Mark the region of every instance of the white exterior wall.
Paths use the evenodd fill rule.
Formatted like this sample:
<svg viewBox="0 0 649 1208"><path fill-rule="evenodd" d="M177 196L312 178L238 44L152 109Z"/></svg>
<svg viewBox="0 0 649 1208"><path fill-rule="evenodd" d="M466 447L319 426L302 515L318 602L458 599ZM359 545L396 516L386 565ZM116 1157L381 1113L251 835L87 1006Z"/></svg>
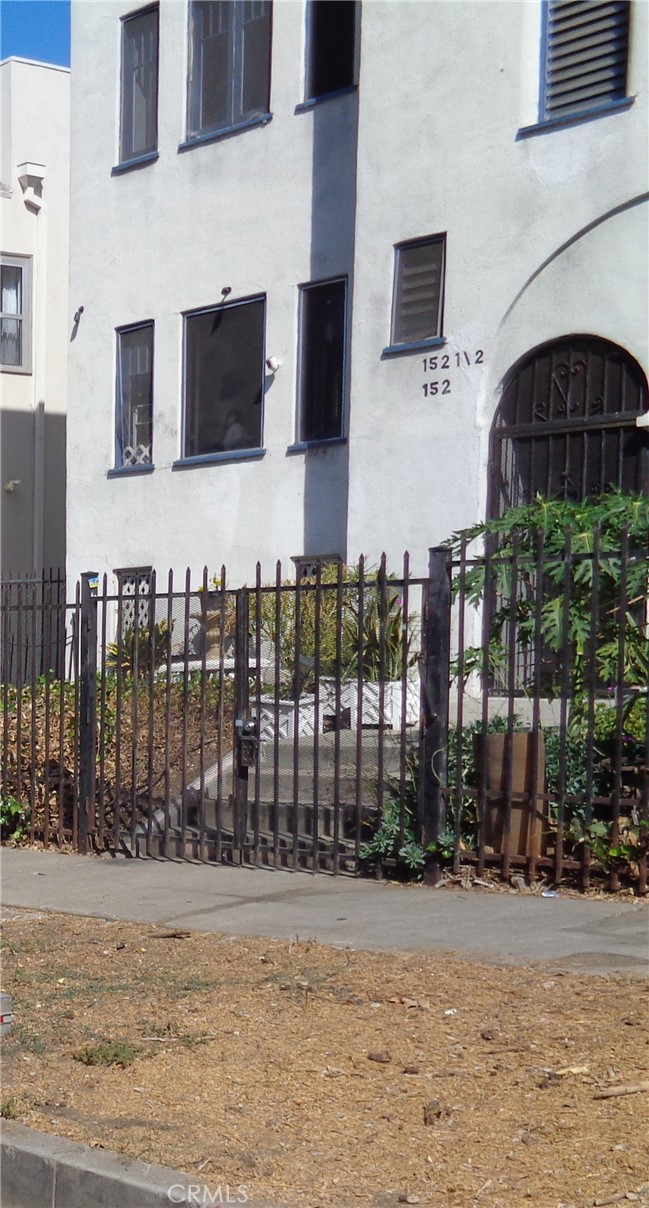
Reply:
<svg viewBox="0 0 649 1208"><path fill-rule="evenodd" d="M647 186L647 4L635 3L629 86L635 105L584 123L517 141L517 129L536 120L541 6L536 0L476 0L362 4L359 91L295 113L303 96L304 4L277 0L274 6L270 123L184 151L187 6L180 0L162 0L160 18L159 159L145 166L111 177L118 156L120 16L136 9L133 4L73 1L73 155L71 309L86 308L70 356L68 574L151 564L158 570L228 566L230 585L252 580L258 557L269 579L277 557L335 552L354 560L363 551L375 562L384 548L394 565L407 547L419 572L429 546L484 514L488 433L505 373L522 355L549 339L576 333L602 336L622 345L647 369L647 211L637 200ZM219 303L223 287L231 287L229 300L266 293L266 352L284 363L266 385L263 459L172 469L181 454L182 311ZM348 444L287 454L295 435L299 283L344 274L350 278ZM394 244L406 239L447 232L445 331L452 393L424 399L423 351L382 359L389 338ZM155 319L153 474L108 478L114 455L115 327ZM455 352L483 350L482 366L455 367Z"/></svg>
<svg viewBox="0 0 649 1208"><path fill-rule="evenodd" d="M69 207L69 110L70 74L67 69L12 57L0 64L2 150L0 172L3 186L0 198L0 241L3 254L31 258L31 365L27 374L1 369L0 382L0 573L41 571L43 567L63 567L65 562L65 420L67 401ZM43 177L32 193L21 185L19 164L34 163ZM10 492L3 488L11 479L20 483Z"/></svg>

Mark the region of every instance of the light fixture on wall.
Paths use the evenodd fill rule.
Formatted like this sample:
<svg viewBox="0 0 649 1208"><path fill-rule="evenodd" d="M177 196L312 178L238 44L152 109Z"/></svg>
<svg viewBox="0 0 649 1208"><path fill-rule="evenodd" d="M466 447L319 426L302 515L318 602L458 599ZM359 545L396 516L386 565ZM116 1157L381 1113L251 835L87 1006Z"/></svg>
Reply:
<svg viewBox="0 0 649 1208"><path fill-rule="evenodd" d="M266 360L266 366L270 373L274 374L278 371L282 364L282 360L270 355Z"/></svg>
<svg viewBox="0 0 649 1208"><path fill-rule="evenodd" d="M11 479L4 483L3 489L7 493L13 493L17 488L21 486L21 480L17 479Z"/></svg>

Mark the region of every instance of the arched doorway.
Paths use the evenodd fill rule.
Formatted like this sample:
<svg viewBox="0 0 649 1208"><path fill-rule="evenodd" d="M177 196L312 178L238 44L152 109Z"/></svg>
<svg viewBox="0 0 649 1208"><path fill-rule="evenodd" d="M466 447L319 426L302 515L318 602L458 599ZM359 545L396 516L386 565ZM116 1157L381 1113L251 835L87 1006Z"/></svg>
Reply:
<svg viewBox="0 0 649 1208"><path fill-rule="evenodd" d="M508 507L529 503L539 494L546 498L581 500L615 487L629 493L649 491L649 430L636 427L636 418L647 412L647 380L638 363L618 345L594 336L574 335L540 346L518 362L507 375L502 396L492 427L489 471L488 518L499 518Z"/></svg>

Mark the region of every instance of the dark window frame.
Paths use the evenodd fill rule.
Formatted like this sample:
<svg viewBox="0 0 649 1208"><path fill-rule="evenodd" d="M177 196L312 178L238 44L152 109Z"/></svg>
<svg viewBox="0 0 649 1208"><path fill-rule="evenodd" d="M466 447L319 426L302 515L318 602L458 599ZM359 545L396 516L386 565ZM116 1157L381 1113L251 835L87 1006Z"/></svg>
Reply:
<svg viewBox="0 0 649 1208"><path fill-rule="evenodd" d="M158 136L159 61L160 41L160 5L156 3L124 15L121 19L121 43L119 159L119 165L127 165L157 156ZM127 139L127 119L133 125L133 103L134 87L131 81L127 90L127 39L129 35L129 24L156 14L155 49L155 74L154 94L150 101L153 132L153 137L145 147L134 148ZM127 111L127 103L130 99L130 119Z"/></svg>
<svg viewBox="0 0 649 1208"><path fill-rule="evenodd" d="M347 275L343 274L333 277L301 284L299 290L298 423L297 441L299 445L308 445L340 441L345 439L348 362L349 325L349 281ZM308 337L306 327L308 320L306 313L306 298L308 294L340 284L344 287L339 378L340 392L340 413L337 423L333 426L337 429L326 434L313 434L312 426L307 430L308 405L307 400L309 385L306 379L310 369L308 362L310 351L307 345Z"/></svg>
<svg viewBox="0 0 649 1208"><path fill-rule="evenodd" d="M394 350L403 348L416 347L425 342L443 340L447 255L447 236L445 232L399 242L394 247L394 260L392 302L390 333L390 349ZM408 339L399 338L404 320L398 313L399 304L402 300L402 291L401 268L404 263L404 254L413 249L426 246L441 246L441 254L439 273L439 286L436 309L436 319L435 330L420 334Z"/></svg>
<svg viewBox="0 0 649 1208"><path fill-rule="evenodd" d="M153 468L154 371L155 367L155 325L153 320L144 320L137 323L116 328L116 398L115 421L115 469L125 472L136 472L140 470ZM150 361L149 406L149 458L138 461L125 461L124 426L124 389L125 381L123 371L124 350L122 337L140 331L150 332ZM128 401L130 412L128 419L129 427L134 424L132 399Z"/></svg>
<svg viewBox="0 0 649 1208"><path fill-rule="evenodd" d="M204 39L198 38L198 10L205 0L189 0L187 41L188 49L186 111L186 142L190 144L222 135L237 129L269 120L270 116L270 103L273 31L273 0L266 0L268 7L267 82L265 105L247 112L243 103L243 93L245 81L244 16L244 0L229 0L229 6L232 13L232 27L226 32L229 38L228 114L224 120L207 122L199 116L203 102L202 67L199 63Z"/></svg>
<svg viewBox="0 0 649 1208"><path fill-rule="evenodd" d="M265 293L260 293L183 312L183 376L181 442L181 454L179 460L173 464L177 467L207 462L237 459L258 456L264 452L263 443L265 413L265 349L266 339L267 297ZM188 422L189 418L188 396L189 392L188 339L188 324L194 319L204 315L213 315L260 304L263 306L261 321L260 375L259 412L259 440L257 444L192 452L187 451L190 437Z"/></svg>
<svg viewBox="0 0 649 1208"><path fill-rule="evenodd" d="M358 79L360 18L360 0L307 0L306 9L305 58L305 102L311 102L357 88ZM317 61L319 47L315 40L318 35L320 17L324 13L332 13L334 3L343 3L350 6L352 23L350 52L351 66L346 79L341 82L334 79L331 87L319 85L318 77L327 73L321 62Z"/></svg>

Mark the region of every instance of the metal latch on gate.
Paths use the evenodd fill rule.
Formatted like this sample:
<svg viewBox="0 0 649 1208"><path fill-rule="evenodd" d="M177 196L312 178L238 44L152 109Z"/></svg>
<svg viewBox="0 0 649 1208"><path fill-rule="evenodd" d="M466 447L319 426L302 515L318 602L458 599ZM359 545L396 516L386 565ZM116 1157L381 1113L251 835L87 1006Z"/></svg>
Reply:
<svg viewBox="0 0 649 1208"><path fill-rule="evenodd" d="M258 737L257 723L255 719L240 719L235 719L235 727L239 748L239 759L241 767L253 767L256 763L259 742Z"/></svg>

